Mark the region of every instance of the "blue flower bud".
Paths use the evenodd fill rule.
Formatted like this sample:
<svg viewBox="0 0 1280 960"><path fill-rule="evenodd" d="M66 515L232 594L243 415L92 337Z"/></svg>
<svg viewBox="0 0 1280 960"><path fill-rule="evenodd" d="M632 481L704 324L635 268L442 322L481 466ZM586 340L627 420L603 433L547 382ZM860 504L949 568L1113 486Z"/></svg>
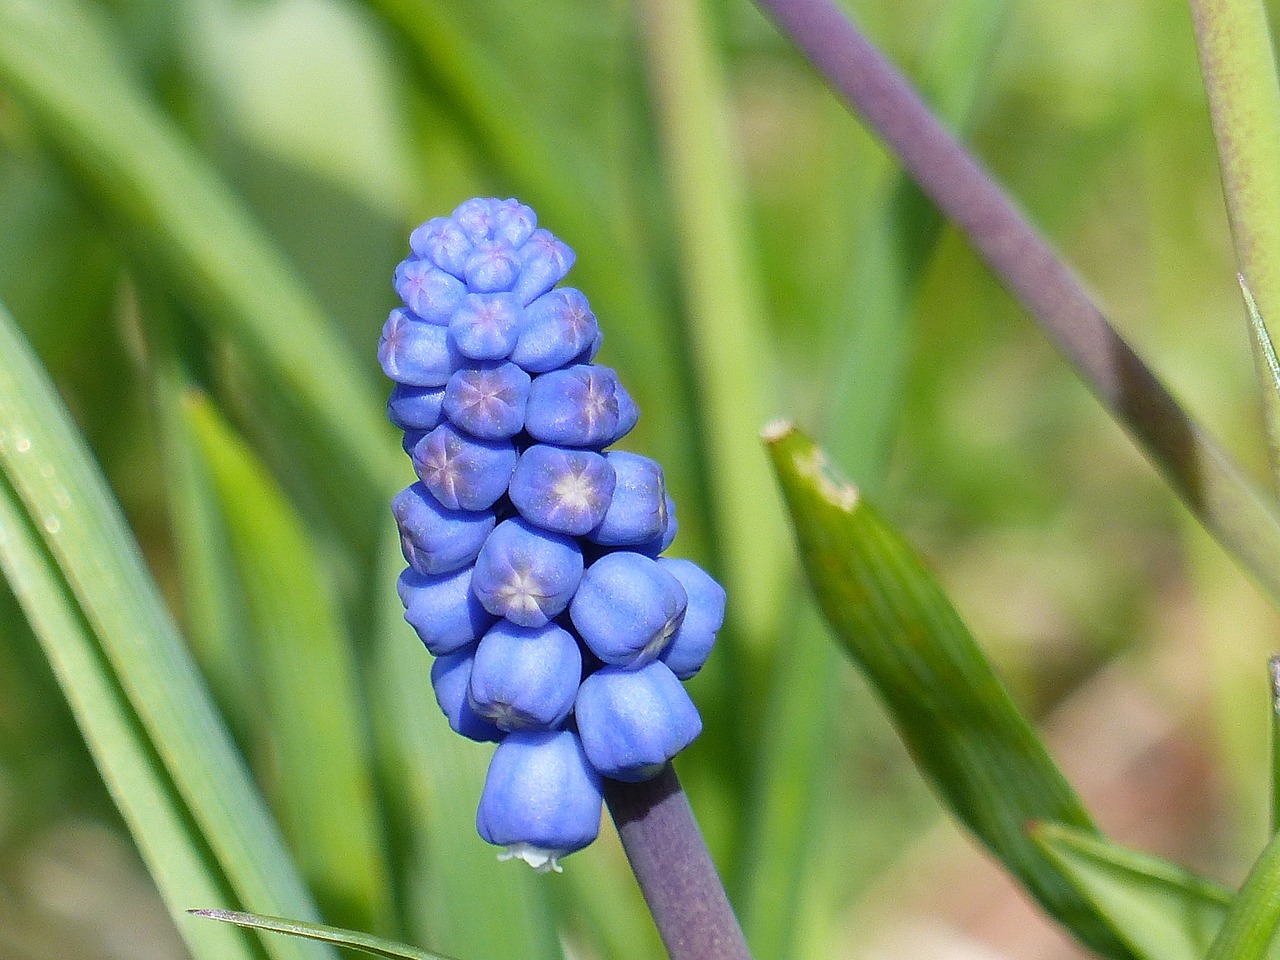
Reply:
<svg viewBox="0 0 1280 960"><path fill-rule="evenodd" d="M469 290L478 293L488 293L511 290L520 272L520 264L512 247L500 241L486 241L477 245L465 264L465 280Z"/></svg>
<svg viewBox="0 0 1280 960"><path fill-rule="evenodd" d="M688 599L680 581L651 558L631 551L620 551L604 555L585 570L570 606L570 617L586 645L605 663L636 668L655 659L666 646L683 618Z"/></svg>
<svg viewBox="0 0 1280 960"><path fill-rule="evenodd" d="M482 548L477 559L472 584L474 592L487 610L522 626L541 627L566 609L582 576L583 564L580 547L570 538L537 528L517 517L499 523Z"/></svg>
<svg viewBox="0 0 1280 960"><path fill-rule="evenodd" d="M527 242L535 231L537 220L536 215L531 208L512 198L497 202L494 208L491 231L493 239L504 243L512 248L519 248Z"/></svg>
<svg viewBox="0 0 1280 960"><path fill-rule="evenodd" d="M405 620L413 627L428 650L435 656L451 653L475 642L494 623L494 617L483 608L471 589L473 568L465 567L456 572L434 576L424 576L409 568L400 576L399 587L402 601L406 606Z"/></svg>
<svg viewBox="0 0 1280 960"><path fill-rule="evenodd" d="M557 860L592 843L598 832L603 800L599 774L588 764L577 736L569 730L554 732L521 731L510 733L494 751L477 813L477 830L485 841L508 848L499 859L520 858L540 872L561 870Z"/></svg>
<svg viewBox="0 0 1280 960"><path fill-rule="evenodd" d="M551 289L566 276L575 261L575 255L572 249L544 229L536 229L518 252L522 267L521 273L512 291L522 303L528 304Z"/></svg>
<svg viewBox="0 0 1280 960"><path fill-rule="evenodd" d="M487 440L468 436L446 421L434 429L415 446L412 456L415 471L431 493L446 507L465 510L483 510L489 508L505 493L518 456L514 445L508 440Z"/></svg>
<svg viewBox="0 0 1280 960"><path fill-rule="evenodd" d="M493 240L494 217L496 208L500 201L492 198L475 198L462 202L452 213L450 219L459 226L473 244Z"/></svg>
<svg viewBox="0 0 1280 960"><path fill-rule="evenodd" d="M426 576L450 572L471 564L497 522L493 511L467 511L446 509L419 481L404 490L392 500L392 510L399 528L402 550L406 560L414 570Z"/></svg>
<svg viewBox="0 0 1280 960"><path fill-rule="evenodd" d="M666 499L666 514L667 520L665 529L661 535L649 541L631 548L637 552L656 558L672 545L678 531L675 502L668 493Z"/></svg>
<svg viewBox="0 0 1280 960"><path fill-rule="evenodd" d="M511 438L522 430L530 383L530 376L514 363L482 361L478 365L459 370L452 375L444 391L443 412L453 424L474 436L486 439Z"/></svg>
<svg viewBox="0 0 1280 960"><path fill-rule="evenodd" d="M597 447L606 445L616 437L619 423L618 384L616 373L610 368L592 365L577 365L543 374L533 379L526 415L525 429L535 440L560 446Z"/></svg>
<svg viewBox="0 0 1280 960"><path fill-rule="evenodd" d="M617 386L616 393L619 409L619 416L617 429L610 443L616 442L631 431L639 420L640 412L637 404L619 380Z"/></svg>
<svg viewBox="0 0 1280 960"><path fill-rule="evenodd" d="M406 427L402 441L402 448L406 454L412 457L413 451L416 446L426 434L429 431Z"/></svg>
<svg viewBox="0 0 1280 960"><path fill-rule="evenodd" d="M545 373L570 363L592 344L599 332L596 318L583 294L572 288L557 288L539 297L528 305L525 312L525 321L511 355L513 361L532 373Z"/></svg>
<svg viewBox="0 0 1280 960"><path fill-rule="evenodd" d="M648 779L660 772L664 764L691 743L702 730L701 718L682 684L664 663L656 661L638 669L605 666L582 681L575 706L575 715L582 744L589 762L603 777L630 782Z"/></svg>
<svg viewBox="0 0 1280 960"><path fill-rule="evenodd" d="M616 481L611 502L599 525L589 533L589 539L604 546L644 545L662 537L667 527L667 496L662 468L657 462L645 456L612 449L604 455L615 473Z"/></svg>
<svg viewBox="0 0 1280 960"><path fill-rule="evenodd" d="M527 521L545 529L572 535L583 535L597 526L606 515L615 487L614 470L604 456L593 451L536 444L527 448L521 455L511 479L509 493L512 503Z"/></svg>
<svg viewBox="0 0 1280 960"><path fill-rule="evenodd" d="M450 726L454 731L470 739L481 742L502 740L504 733L488 720L476 713L470 703L468 694L475 648L468 646L453 653L437 657L431 666L431 680L436 699Z"/></svg>
<svg viewBox="0 0 1280 960"><path fill-rule="evenodd" d="M460 226L449 218L437 216L412 231L409 240L411 249L416 255L430 259L434 264L459 279L463 278L465 264L473 249L472 243Z"/></svg>
<svg viewBox="0 0 1280 960"><path fill-rule="evenodd" d="M439 268L426 259L412 257L398 264L394 277L394 288L404 303L413 313L426 322L438 325L447 325L450 316L467 293L467 289L459 279Z"/></svg>
<svg viewBox="0 0 1280 960"><path fill-rule="evenodd" d="M688 600L685 616L660 658L680 680L687 680L696 674L706 662L724 618L727 598L725 589L698 565L685 558L658 558L659 565L677 578L685 589Z"/></svg>
<svg viewBox="0 0 1280 960"><path fill-rule="evenodd" d="M471 703L476 712L505 730L530 728L548 730L560 727L571 712L581 678L582 660L578 644L568 632L551 622L537 629L524 627L500 619L482 638L476 650L470 681Z"/></svg>
<svg viewBox="0 0 1280 960"><path fill-rule="evenodd" d="M443 387L421 387L397 383L393 387L387 402L387 418L396 426L403 430L414 430L424 433L432 429L440 423L445 392Z"/></svg>
<svg viewBox="0 0 1280 960"><path fill-rule="evenodd" d="M449 341L447 328L428 323L404 309L397 308L392 310L383 329L378 349L378 359L386 375L392 380L409 385L429 387L444 386L453 371L461 365L462 357Z"/></svg>
<svg viewBox="0 0 1280 960"><path fill-rule="evenodd" d="M465 356L477 360L494 360L507 358L517 341L524 317L524 308L512 293L472 293L467 295L449 320L449 330L458 351Z"/></svg>

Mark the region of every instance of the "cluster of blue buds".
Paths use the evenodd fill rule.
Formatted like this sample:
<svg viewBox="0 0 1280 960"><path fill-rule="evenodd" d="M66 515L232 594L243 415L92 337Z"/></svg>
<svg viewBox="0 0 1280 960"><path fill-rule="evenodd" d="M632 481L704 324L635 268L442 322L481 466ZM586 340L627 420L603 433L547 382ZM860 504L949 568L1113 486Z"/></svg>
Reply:
<svg viewBox="0 0 1280 960"><path fill-rule="evenodd" d="M480 836L543 872L596 838L601 814L602 779L647 780L700 733L702 720L681 683L702 668L723 619L726 595L718 583L691 561L661 556L676 535L675 511L658 462L610 447L635 425L639 411L613 369L593 363L602 341L597 321L581 291L558 285L575 261L572 250L536 223L534 211L514 200L473 199L415 229L410 238L411 254L395 271L394 285L403 305L393 310L382 332L378 359L393 385L387 415L401 430L418 479L392 501L407 567L398 584L407 619L435 658L430 676L438 703L455 731L474 740L497 742L476 817Z"/></svg>

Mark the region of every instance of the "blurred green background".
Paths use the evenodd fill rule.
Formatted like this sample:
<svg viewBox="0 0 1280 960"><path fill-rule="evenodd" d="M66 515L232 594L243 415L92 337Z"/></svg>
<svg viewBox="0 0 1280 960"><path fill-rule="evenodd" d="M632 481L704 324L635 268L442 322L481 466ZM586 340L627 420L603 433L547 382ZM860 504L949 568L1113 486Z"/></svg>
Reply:
<svg viewBox="0 0 1280 960"><path fill-rule="evenodd" d="M1105 829L1114 837L1235 883L1266 834L1267 655L1276 649L1276 612L1184 513L1123 435L957 238L902 189L895 166L746 0L365 0L0 0L0 15L22 17L30 7L108 41L130 85L156 107L165 130L219 180L317 302L361 378L347 385L377 413L385 388L373 354L409 228L473 195L517 195L580 254L571 281L591 297L607 337L600 361L617 367L645 415L625 446L661 458L681 515L676 549L717 571L734 595L719 664L692 684L708 730L677 766L760 957L1080 957L942 816L851 666L831 651L806 600L755 431L778 414L825 433L838 459L921 548ZM1260 477L1265 447L1188 11L1178 3L857 0L847 8L943 111L1067 257L1174 393ZM0 296L41 355L120 499L156 578L190 634L207 627L193 608L155 389L167 350L284 490L302 519L356 648L369 628L376 517L315 482L359 473L282 413L193 272L102 157L75 145L8 64L0 66ZM8 589L0 586L0 958L178 958L184 950L113 807L40 650ZM628 882L609 830L598 845L566 862L567 876L545 878L574 956L641 956L656 946L632 894L595 914L573 873ZM409 910L394 932L442 950L432 916ZM232 716L232 724L271 796L272 758ZM70 55L57 69L87 92L99 81L89 61ZM413 899L412 865L395 862L398 898ZM378 688L366 678L365 693L377 728ZM394 440L370 437L371 462Z"/></svg>

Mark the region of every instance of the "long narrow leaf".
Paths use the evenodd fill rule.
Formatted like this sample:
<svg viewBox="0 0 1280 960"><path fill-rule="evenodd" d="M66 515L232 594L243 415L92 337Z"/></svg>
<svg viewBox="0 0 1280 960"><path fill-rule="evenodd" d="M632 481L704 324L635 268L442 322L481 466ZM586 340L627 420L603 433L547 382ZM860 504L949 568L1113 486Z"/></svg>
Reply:
<svg viewBox="0 0 1280 960"><path fill-rule="evenodd" d="M1270 454L1270 462L1273 481L1280 488L1280 364L1264 319L1243 275L1239 275L1239 280L1250 323L1251 342L1262 399L1264 423Z"/></svg>
<svg viewBox="0 0 1280 960"><path fill-rule="evenodd" d="M163 266L172 287L182 293L210 325L238 342L257 367L270 371L277 402L292 414L296 429L324 453L324 467L312 478L316 488L329 491L328 502L357 538L368 524L370 497L393 476L396 451L371 382L339 344L321 310L231 192L126 73L103 25L77 0L0 0L0 86L16 94L87 190L152 259Z"/></svg>
<svg viewBox="0 0 1280 960"><path fill-rule="evenodd" d="M0 465L12 493L20 503L64 586L57 590L48 574L37 592L21 587L35 565L32 548L7 563L6 574L16 583L61 675L91 741L123 809L158 809L157 820L185 821L187 850L177 841L174 825L163 831L161 840L147 840L149 817L140 814L132 825L150 848L157 874L190 876L201 859L219 865L227 893L242 905L314 917L314 907L198 675L118 510L47 378L5 311L0 314ZM208 879L190 890L169 889L170 904L179 897L215 895ZM281 960L315 955L293 946L271 951ZM123 700L137 717L137 730L125 731ZM173 795L161 805L163 777ZM107 694L118 687L122 702L113 704ZM114 728L94 733L97 722L113 723ZM137 795L130 775L139 774Z"/></svg>
<svg viewBox="0 0 1280 960"><path fill-rule="evenodd" d="M745 202L728 136L728 109L721 68L703 20L701 0L645 0L637 5L670 192L675 210L680 276L688 311L688 335L698 383L717 537L720 542L733 636L752 639L758 656L761 644L774 636L781 612L787 554L777 546L786 539L783 517L770 493L768 466L758 447L757 433L772 400L767 392L774 379L769 365L768 336L759 292L747 258L752 245L746 230Z"/></svg>
<svg viewBox="0 0 1280 960"><path fill-rule="evenodd" d="M257 929L324 942L357 950L371 955L399 960L449 960L440 955L363 933L331 926L223 910L192 910L194 916L221 921L252 929Z"/></svg>
<svg viewBox="0 0 1280 960"><path fill-rule="evenodd" d="M1264 0L1190 0L1201 68L1217 146L1223 189L1239 273L1251 292L1263 317L1280 317L1280 87Z"/></svg>
<svg viewBox="0 0 1280 960"><path fill-rule="evenodd" d="M252 647L268 743L270 795L301 870L329 917L361 929L390 929L389 875L375 800L365 718L351 643L343 627L334 591L316 554L317 548L278 486L205 397L189 392L184 407L186 418L212 473L253 622Z"/></svg>
<svg viewBox="0 0 1280 960"><path fill-rule="evenodd" d="M983 842L1050 912L1093 949L1114 958L1131 956L1095 909L1080 897L1051 860L1025 835L1026 824L1034 820L1053 820L1092 830L1089 816L1012 700L945 595L908 546L876 513L858 491L835 473L821 450L790 424L774 424L766 434L811 585L840 642L872 682L917 763L955 815Z"/></svg>
<svg viewBox="0 0 1280 960"><path fill-rule="evenodd" d="M1106 917L1117 934L1141 960L1202 960L1221 925L1233 895L1230 890L1159 859L1118 847L1092 834L1058 824L1037 824L1031 835L1084 896Z"/></svg>
<svg viewBox="0 0 1280 960"><path fill-rule="evenodd" d="M1280 923L1280 834L1274 834L1254 864L1242 887L1232 902L1223 919L1221 927L1209 951L1205 954L1206 960L1258 960L1269 955Z"/></svg>

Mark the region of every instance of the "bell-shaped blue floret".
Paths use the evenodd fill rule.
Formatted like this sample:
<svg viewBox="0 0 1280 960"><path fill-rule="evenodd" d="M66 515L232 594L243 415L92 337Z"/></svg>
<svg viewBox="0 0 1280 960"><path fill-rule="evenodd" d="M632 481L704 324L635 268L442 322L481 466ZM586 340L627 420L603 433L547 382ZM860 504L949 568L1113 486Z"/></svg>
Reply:
<svg viewBox="0 0 1280 960"><path fill-rule="evenodd" d="M503 439L512 437L522 429L530 384L530 376L514 363L485 361L454 372L446 387L443 400L443 412L453 424L474 436L486 439Z"/></svg>
<svg viewBox="0 0 1280 960"><path fill-rule="evenodd" d="M668 493L666 499L666 525L662 534L644 543L630 548L637 552L656 558L672 545L678 531L678 520L676 516L675 502Z"/></svg>
<svg viewBox="0 0 1280 960"><path fill-rule="evenodd" d="M473 708L503 730L530 729L552 730L561 726L572 709L582 672L582 659L578 644L568 632L553 623L536 628L523 627L500 619L482 638L477 648L470 681L470 697Z"/></svg>
<svg viewBox="0 0 1280 960"><path fill-rule="evenodd" d="M526 431L537 441L563 446L584 447L602 447L615 439L619 427L618 382L616 373L608 367L581 364L546 373L533 379L526 415Z"/></svg>
<svg viewBox="0 0 1280 960"><path fill-rule="evenodd" d="M598 526L589 533L590 540L605 546L645 545L660 539L668 527L667 498L662 467L651 458L625 451L611 450L604 455L615 473L616 483L609 507Z"/></svg>
<svg viewBox="0 0 1280 960"><path fill-rule="evenodd" d="M565 536L537 528L517 517L500 522L486 541L477 558L472 587L483 606L492 613L525 627L540 627L565 610L582 576L583 564L581 551L576 542Z"/></svg>
<svg viewBox="0 0 1280 960"><path fill-rule="evenodd" d="M504 733L492 723L475 712L469 700L469 686L474 656L474 647L469 646L450 654L438 657L433 661L431 669L431 681L437 702L453 730L470 739L482 742L502 740Z"/></svg>
<svg viewBox="0 0 1280 960"><path fill-rule="evenodd" d="M723 623L727 598L725 589L698 565L686 559L665 557L658 560L659 565L677 578L685 589L688 601L684 619L660 657L680 680L686 680L695 675L705 663L710 653L717 634Z"/></svg>
<svg viewBox="0 0 1280 960"><path fill-rule="evenodd" d="M592 344L599 331L596 318L583 294L574 288L557 288L539 297L527 306L524 324L511 355L511 360L532 373L545 373L570 363Z"/></svg>
<svg viewBox="0 0 1280 960"><path fill-rule="evenodd" d="M436 656L451 653L477 641L496 619L481 604L471 589L473 568L465 567L455 572L434 576L424 576L409 568L401 575L398 586L401 598L406 608L405 619L414 629L430 653Z"/></svg>
<svg viewBox="0 0 1280 960"><path fill-rule="evenodd" d="M473 244L459 225L447 217L436 217L414 229L409 238L410 248L417 256L427 258L437 266L459 279L463 277L466 262L472 252Z"/></svg>
<svg viewBox="0 0 1280 960"><path fill-rule="evenodd" d="M521 454L510 482L509 495L514 506L526 520L542 528L572 535L582 535L596 527L607 514L615 486L614 471L607 458L593 451L536 444L529 447Z"/></svg>
<svg viewBox="0 0 1280 960"><path fill-rule="evenodd" d="M616 390L616 395L619 408L619 416L617 428L610 442L615 442L623 437L631 431L639 420L640 412L637 404L619 380Z"/></svg>
<svg viewBox="0 0 1280 960"><path fill-rule="evenodd" d="M432 429L440 423L443 415L443 401L445 392L443 387L420 387L397 383L390 393L387 404L388 419L401 430L414 430L424 433Z"/></svg>
<svg viewBox="0 0 1280 960"><path fill-rule="evenodd" d="M537 220L535 212L529 207L512 198L498 201L493 208L490 234L492 239L513 248L519 248L529 240L535 231Z"/></svg>
<svg viewBox="0 0 1280 960"><path fill-rule="evenodd" d="M442 505L419 481L404 490L392 500L392 511L397 523L404 557L413 569L426 576L450 572L471 564L495 526L496 520L493 510L477 511L450 510Z"/></svg>
<svg viewBox="0 0 1280 960"><path fill-rule="evenodd" d="M412 456L415 471L431 493L446 507L465 510L483 510L489 508L505 493L518 456L514 445L508 440L485 440L467 435L446 421L431 431L415 447Z"/></svg>
<svg viewBox="0 0 1280 960"><path fill-rule="evenodd" d="M599 774L588 764L577 736L570 730L554 732L519 731L508 734L493 753L477 813L477 830L485 841L508 849L499 859L521 858L539 871L560 870L558 859L591 844L598 832L603 800Z"/></svg>
<svg viewBox="0 0 1280 960"><path fill-rule="evenodd" d="M495 198L473 198L460 203L451 214L450 219L459 226L473 244L493 240L494 215L501 201Z"/></svg>
<svg viewBox="0 0 1280 960"><path fill-rule="evenodd" d="M451 316L448 328L457 350L466 357L476 360L494 360L507 358L516 343L524 320L524 308L512 293L469 293Z"/></svg>
<svg viewBox="0 0 1280 960"><path fill-rule="evenodd" d="M467 288L473 293L489 293L510 291L520 273L520 264L512 247L502 241L489 241L477 244L465 265L464 272Z"/></svg>
<svg viewBox="0 0 1280 960"><path fill-rule="evenodd" d="M591 765L605 777L630 782L648 779L660 772L664 764L691 743L701 731L702 725L698 712L681 683L664 663L656 661L638 669L605 666L582 681L575 706L575 716L583 748Z"/></svg>
<svg viewBox="0 0 1280 960"><path fill-rule="evenodd" d="M419 318L434 325L446 325L452 313L467 294L467 289L459 279L423 258L412 257L398 264L394 277L394 287L404 304Z"/></svg>
<svg viewBox="0 0 1280 960"><path fill-rule="evenodd" d="M382 332L378 349L378 359L387 376L399 383L427 387L443 386L452 374L461 364L462 358L449 340L446 328L425 322L405 309L397 308L392 310Z"/></svg>
<svg viewBox="0 0 1280 960"><path fill-rule="evenodd" d="M550 290L566 276L575 261L573 250L545 229L540 228L533 231L530 237L520 248L518 253L522 266L521 274L512 291L522 303L528 304Z"/></svg>
<svg viewBox="0 0 1280 960"><path fill-rule="evenodd" d="M621 551L604 555L586 569L570 606L570 617L586 645L605 663L631 667L640 666L656 658L666 646L682 621L687 603L685 592L679 581L651 558L631 551Z"/></svg>

